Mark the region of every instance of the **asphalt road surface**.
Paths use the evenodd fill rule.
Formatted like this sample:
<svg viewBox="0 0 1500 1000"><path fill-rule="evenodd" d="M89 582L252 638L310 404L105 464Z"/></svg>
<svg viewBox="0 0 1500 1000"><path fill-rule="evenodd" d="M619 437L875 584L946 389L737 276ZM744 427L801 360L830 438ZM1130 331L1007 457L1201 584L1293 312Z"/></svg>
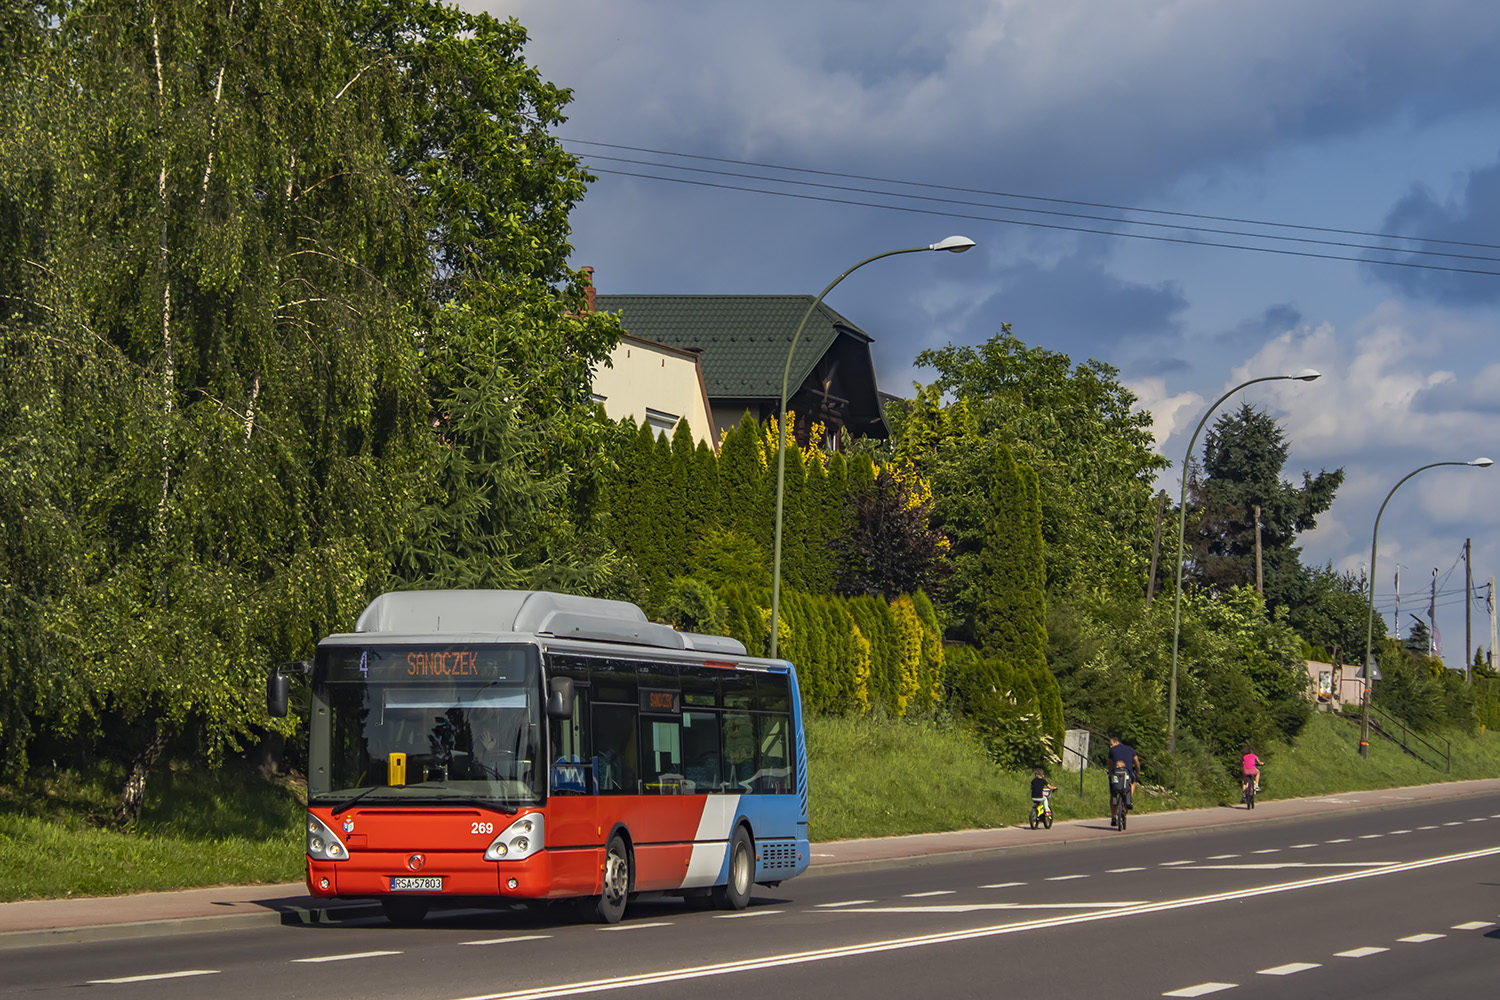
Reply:
<svg viewBox="0 0 1500 1000"><path fill-rule="evenodd" d="M555 911L536 909L440 913L418 928L395 928L376 917L336 925L284 926L0 952L0 994L79 996L80 987L109 1000L290 997L440 1000L559 997L607 993L625 1000L696 1000L709 992L718 1000L773 996L870 1000L1004 996L1131 997L1227 995L1271 998L1489 996L1500 964L1500 794L1383 810L1154 836L1127 834L1101 841L828 873L758 890L749 909L740 913L690 911L676 899L636 900L615 928L579 923Z"/></svg>

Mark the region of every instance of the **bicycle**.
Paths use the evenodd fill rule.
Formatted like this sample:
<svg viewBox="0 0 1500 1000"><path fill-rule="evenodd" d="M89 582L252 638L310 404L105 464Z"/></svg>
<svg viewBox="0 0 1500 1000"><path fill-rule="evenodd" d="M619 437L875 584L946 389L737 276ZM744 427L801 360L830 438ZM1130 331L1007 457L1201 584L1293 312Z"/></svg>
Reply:
<svg viewBox="0 0 1500 1000"><path fill-rule="evenodd" d="M1242 788L1242 800L1249 809L1253 810L1255 806L1255 801L1256 795L1259 789L1259 775L1248 775L1244 777L1244 782Z"/></svg>
<svg viewBox="0 0 1500 1000"><path fill-rule="evenodd" d="M1048 829L1052 827L1053 817L1050 805L1051 787L1044 790L1042 799L1033 799L1034 805L1029 818L1030 828L1036 830L1039 824Z"/></svg>
<svg viewBox="0 0 1500 1000"><path fill-rule="evenodd" d="M1120 831L1125 831L1130 802L1131 774L1126 770L1121 769L1110 772L1109 777L1111 814L1115 817L1115 827Z"/></svg>

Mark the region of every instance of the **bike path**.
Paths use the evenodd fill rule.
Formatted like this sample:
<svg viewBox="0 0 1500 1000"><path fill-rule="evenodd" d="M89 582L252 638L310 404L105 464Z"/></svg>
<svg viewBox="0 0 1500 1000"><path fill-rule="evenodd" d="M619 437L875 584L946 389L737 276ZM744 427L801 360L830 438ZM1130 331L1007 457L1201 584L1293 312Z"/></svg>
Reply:
<svg viewBox="0 0 1500 1000"><path fill-rule="evenodd" d="M1500 793L1500 779L1484 779L1281 800L1258 800L1255 810L1233 807L1132 813L1128 830L1123 834L1111 829L1107 816L1055 822L1052 829L1032 830L1024 823L1008 827L814 843L808 877L873 867L930 862L972 854L1095 841L1106 838L1180 834L1203 829L1248 824L1266 824L1310 816L1394 808L1418 802ZM270 885L232 886L100 897L0 902L0 950L49 944L136 938L276 924L330 921L375 915L379 909L367 901L331 903L310 897L303 882Z"/></svg>

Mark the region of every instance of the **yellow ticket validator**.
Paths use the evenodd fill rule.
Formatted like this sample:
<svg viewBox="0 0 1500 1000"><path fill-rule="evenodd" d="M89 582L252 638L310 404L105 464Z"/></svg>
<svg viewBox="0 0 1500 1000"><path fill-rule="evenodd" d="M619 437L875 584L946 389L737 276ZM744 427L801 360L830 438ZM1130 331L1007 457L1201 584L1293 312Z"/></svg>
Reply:
<svg viewBox="0 0 1500 1000"><path fill-rule="evenodd" d="M406 784L406 775L407 753L393 752L388 755L388 785L393 786L402 786Z"/></svg>

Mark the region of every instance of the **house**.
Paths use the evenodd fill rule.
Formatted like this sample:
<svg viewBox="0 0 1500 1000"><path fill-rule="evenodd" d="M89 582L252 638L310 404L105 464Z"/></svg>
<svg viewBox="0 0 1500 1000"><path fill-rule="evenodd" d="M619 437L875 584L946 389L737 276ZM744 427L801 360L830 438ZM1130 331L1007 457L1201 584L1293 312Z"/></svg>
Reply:
<svg viewBox="0 0 1500 1000"><path fill-rule="evenodd" d="M747 410L760 423L779 413L782 382L793 335L815 297L808 295L670 295L612 294L596 296L596 308L621 314L622 326L636 339L685 351L701 350L701 366L714 426L719 433L737 424ZM840 429L863 437L888 438L870 347L872 338L836 311L821 302L809 318L793 356L788 384L788 408L795 413L797 439L805 445L812 421L824 423L829 444L836 444Z"/></svg>
<svg viewBox="0 0 1500 1000"><path fill-rule="evenodd" d="M704 442L717 451L719 436L713 421L698 351L658 343L626 333L610 355L610 365L595 371L592 384L594 401L603 405L607 416L616 422L631 417L638 423L645 423L671 438L679 420L685 420L695 442Z"/></svg>

